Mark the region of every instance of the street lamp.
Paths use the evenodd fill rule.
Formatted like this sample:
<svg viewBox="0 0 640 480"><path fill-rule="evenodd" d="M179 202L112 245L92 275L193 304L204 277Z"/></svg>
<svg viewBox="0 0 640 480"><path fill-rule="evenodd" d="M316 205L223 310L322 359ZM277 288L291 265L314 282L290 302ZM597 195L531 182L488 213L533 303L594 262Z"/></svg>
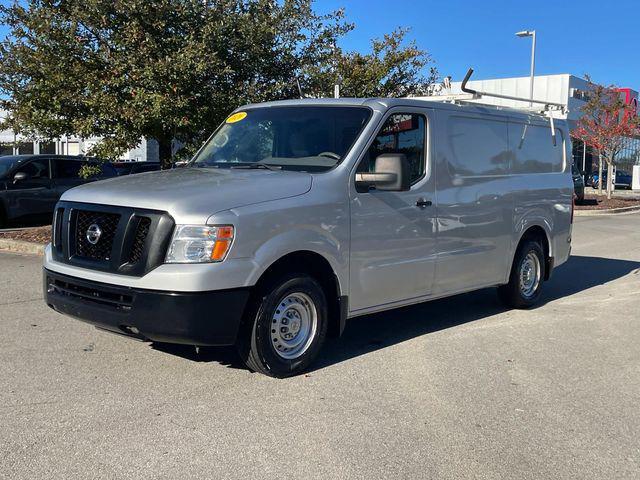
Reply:
<svg viewBox="0 0 640 480"><path fill-rule="evenodd" d="M530 99L533 100L534 82L535 60L536 38L536 34L535 30L526 30L515 33L515 35L522 38L525 37L532 37L531 63L530 80ZM533 106L532 101L529 106Z"/></svg>

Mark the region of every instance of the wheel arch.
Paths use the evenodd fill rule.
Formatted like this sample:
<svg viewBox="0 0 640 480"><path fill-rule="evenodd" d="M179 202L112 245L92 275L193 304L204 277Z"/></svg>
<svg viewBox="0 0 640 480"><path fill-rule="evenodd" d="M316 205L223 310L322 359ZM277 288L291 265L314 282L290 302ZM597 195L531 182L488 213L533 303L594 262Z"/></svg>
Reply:
<svg viewBox="0 0 640 480"><path fill-rule="evenodd" d="M296 272L309 274L320 283L327 298L329 321L329 335L336 337L341 335L345 324L348 308L348 298L343 292L340 279L330 261L324 256L316 251L301 249L284 254L269 264L260 275L255 284L254 290L258 291L270 280L288 272Z"/></svg>
<svg viewBox="0 0 640 480"><path fill-rule="evenodd" d="M523 242L527 240L536 240L540 242L544 252L545 260L545 274L544 279L549 280L553 266L553 250L549 226L544 223L539 223L537 222L526 225L521 231L511 257L511 265L513 265L513 260L518 249Z"/></svg>

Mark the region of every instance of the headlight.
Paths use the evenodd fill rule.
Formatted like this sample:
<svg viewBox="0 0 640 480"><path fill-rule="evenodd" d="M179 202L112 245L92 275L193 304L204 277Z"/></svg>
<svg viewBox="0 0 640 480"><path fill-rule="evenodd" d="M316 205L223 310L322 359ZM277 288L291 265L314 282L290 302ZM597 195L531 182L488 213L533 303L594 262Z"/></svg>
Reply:
<svg viewBox="0 0 640 480"><path fill-rule="evenodd" d="M231 246L234 236L234 227L229 225L223 226L207 226L185 225L177 225L174 232L170 246L165 259L166 263L195 263L218 262L223 261Z"/></svg>

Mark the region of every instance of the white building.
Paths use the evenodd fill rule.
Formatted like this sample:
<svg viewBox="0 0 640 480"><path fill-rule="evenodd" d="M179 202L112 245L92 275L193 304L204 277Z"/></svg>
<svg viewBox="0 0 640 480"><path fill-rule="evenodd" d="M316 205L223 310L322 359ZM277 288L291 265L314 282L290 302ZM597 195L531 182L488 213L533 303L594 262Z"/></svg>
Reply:
<svg viewBox="0 0 640 480"><path fill-rule="evenodd" d="M83 138L75 136L67 136L48 141L43 141L31 139L10 130L0 130L0 155L29 154L50 154L73 155L83 155L88 153L93 145L100 141L99 137ZM130 150L119 158L123 161L145 161L158 162L159 158L158 143L154 140L149 140L142 138L140 144L135 148ZM5 118L6 112L0 111L0 119Z"/></svg>

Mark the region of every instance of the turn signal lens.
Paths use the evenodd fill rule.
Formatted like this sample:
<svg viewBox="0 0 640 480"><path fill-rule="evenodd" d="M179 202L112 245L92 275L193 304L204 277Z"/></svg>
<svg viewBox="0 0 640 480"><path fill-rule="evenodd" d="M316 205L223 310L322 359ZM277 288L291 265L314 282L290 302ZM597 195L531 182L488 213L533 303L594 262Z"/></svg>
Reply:
<svg viewBox="0 0 640 480"><path fill-rule="evenodd" d="M172 241L165 259L166 263L195 263L220 262L224 260L231 246L234 236L234 227L229 225L215 226L177 225L173 235Z"/></svg>
<svg viewBox="0 0 640 480"><path fill-rule="evenodd" d="M229 249L234 236L234 230L232 226L223 226L221 227L217 227L216 240L213 248L211 254L211 260L217 262L222 261L225 257Z"/></svg>

